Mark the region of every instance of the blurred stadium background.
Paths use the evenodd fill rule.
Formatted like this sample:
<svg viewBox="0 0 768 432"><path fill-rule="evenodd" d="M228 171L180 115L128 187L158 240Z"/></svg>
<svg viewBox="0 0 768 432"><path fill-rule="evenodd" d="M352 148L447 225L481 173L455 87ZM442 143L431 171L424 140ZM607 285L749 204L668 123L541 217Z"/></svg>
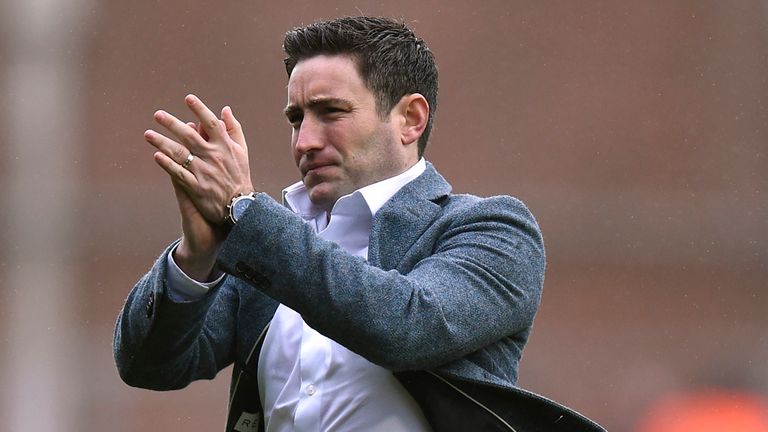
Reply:
<svg viewBox="0 0 768 432"><path fill-rule="evenodd" d="M285 30L323 18L364 14L402 17L433 48L440 68L440 106L427 156L461 192L516 195L531 207L544 230L549 262L543 302L520 370L520 385L571 406L616 432L664 432L663 405L679 395L718 391L725 404L742 406L745 396L763 411L768 382L768 3L764 1L683 0L548 2L501 1L344 1L220 2L164 0L130 2L29 0L0 2L0 430L122 431L149 430L221 431L224 421L229 373L177 392L160 393L128 388L117 376L110 351L114 320L128 291L165 245L180 234L175 203L166 176L155 166L142 135L159 107L184 116L183 96L193 91L218 110L228 103L246 128L256 186L274 195L297 178L289 153L289 130L282 115L286 80L280 44Z"/></svg>

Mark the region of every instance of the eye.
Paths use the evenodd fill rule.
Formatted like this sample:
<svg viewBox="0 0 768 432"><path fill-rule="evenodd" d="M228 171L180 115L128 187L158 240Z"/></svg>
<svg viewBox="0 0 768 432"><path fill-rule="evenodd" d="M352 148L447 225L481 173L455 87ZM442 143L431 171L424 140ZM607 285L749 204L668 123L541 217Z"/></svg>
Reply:
<svg viewBox="0 0 768 432"><path fill-rule="evenodd" d="M287 121L294 129L299 128L303 120L303 115L301 114L291 114L287 116Z"/></svg>
<svg viewBox="0 0 768 432"><path fill-rule="evenodd" d="M322 113L327 116L334 117L343 114L347 112L347 110L343 108L335 106L328 106L323 109Z"/></svg>

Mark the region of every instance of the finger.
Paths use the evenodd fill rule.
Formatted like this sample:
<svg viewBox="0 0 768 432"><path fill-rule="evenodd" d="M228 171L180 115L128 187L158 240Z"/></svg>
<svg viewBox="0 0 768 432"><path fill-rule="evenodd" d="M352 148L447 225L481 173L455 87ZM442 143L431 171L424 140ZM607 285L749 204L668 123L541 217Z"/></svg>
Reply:
<svg viewBox="0 0 768 432"><path fill-rule="evenodd" d="M200 135L205 141L209 141L210 138L206 131L203 128L201 124L198 124L197 127L197 131Z"/></svg>
<svg viewBox="0 0 768 432"><path fill-rule="evenodd" d="M210 138L214 139L223 137L225 132L221 126L219 120L213 112L197 97L194 95L190 94L185 97L185 102L200 121L200 125Z"/></svg>
<svg viewBox="0 0 768 432"><path fill-rule="evenodd" d="M245 139L241 124L235 117L232 110L230 106L226 106L222 109L221 116L224 123L225 128L228 134L234 141L243 146L247 145Z"/></svg>
<svg viewBox="0 0 768 432"><path fill-rule="evenodd" d="M186 169L162 152L158 151L153 155L155 162L170 175L173 181L183 188L188 191L195 187L198 183L196 178L190 171Z"/></svg>
<svg viewBox="0 0 768 432"><path fill-rule="evenodd" d="M163 126L171 132L176 138L178 142L182 144L193 152L202 153L201 149L205 149L206 141L195 129L189 127L187 123L183 122L174 116L162 110L157 110L154 115L154 118L157 123Z"/></svg>
<svg viewBox="0 0 768 432"><path fill-rule="evenodd" d="M147 130L144 134L144 139L173 161L181 166L187 159L192 152L183 145L163 135L152 130Z"/></svg>
<svg viewBox="0 0 768 432"><path fill-rule="evenodd" d="M207 141L209 138L208 136L199 124L195 124L194 122L188 122L187 125L189 126L201 135L202 138Z"/></svg>

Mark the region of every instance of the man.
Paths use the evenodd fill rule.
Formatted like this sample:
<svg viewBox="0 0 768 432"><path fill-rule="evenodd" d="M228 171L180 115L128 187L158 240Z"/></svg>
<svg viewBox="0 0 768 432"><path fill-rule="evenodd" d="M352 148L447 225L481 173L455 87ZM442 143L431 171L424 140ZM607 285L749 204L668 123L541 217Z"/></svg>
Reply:
<svg viewBox="0 0 768 432"><path fill-rule="evenodd" d="M540 300L545 262L542 238L536 222L522 203L510 197L481 198L450 194L450 186L423 157L437 103L437 70L430 49L403 24L383 18L357 17L316 23L287 33L284 44L288 77L288 104L284 111L292 128L292 151L303 180L284 190L283 206L252 187L244 134L231 109L224 107L220 120L192 94L185 99L200 125L184 123L160 110L154 119L169 131L168 136L149 130L144 138L158 150L153 158L170 175L181 213L183 238L171 245L132 290L117 321L114 344L116 362L122 378L131 385L159 390L178 389L197 379L214 377L218 371L234 362L228 430L338 430L342 431L515 430L543 415L548 424L566 425L581 418L566 408L548 403L546 414L534 414L543 399L516 388L518 363Z"/></svg>

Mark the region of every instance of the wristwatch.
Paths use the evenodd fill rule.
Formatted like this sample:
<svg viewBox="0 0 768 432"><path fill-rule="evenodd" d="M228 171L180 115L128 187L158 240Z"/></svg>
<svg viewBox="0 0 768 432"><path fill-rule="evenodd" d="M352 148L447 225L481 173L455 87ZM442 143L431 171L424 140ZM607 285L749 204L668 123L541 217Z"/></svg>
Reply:
<svg viewBox="0 0 768 432"><path fill-rule="evenodd" d="M229 225L234 225L240 218L255 199L255 193L252 192L247 194L242 193L234 197L227 206L227 213L225 220L231 224Z"/></svg>

